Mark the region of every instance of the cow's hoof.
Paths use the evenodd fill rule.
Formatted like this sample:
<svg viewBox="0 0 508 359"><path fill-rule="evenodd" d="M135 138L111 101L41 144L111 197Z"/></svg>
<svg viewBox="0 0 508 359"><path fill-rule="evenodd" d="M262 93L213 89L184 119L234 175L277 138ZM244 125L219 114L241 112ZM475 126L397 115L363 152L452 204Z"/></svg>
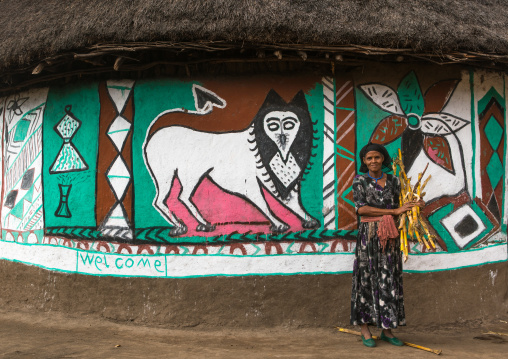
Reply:
<svg viewBox="0 0 508 359"><path fill-rule="evenodd" d="M289 229L289 225L282 223L284 224L278 225L273 225L270 227L270 231L274 233L281 233L285 232Z"/></svg>
<svg viewBox="0 0 508 359"><path fill-rule="evenodd" d="M182 224L182 225L174 227L170 230L169 234L172 236L178 236L187 233L188 229L186 225Z"/></svg>
<svg viewBox="0 0 508 359"><path fill-rule="evenodd" d="M196 228L196 231L207 232L211 232L215 230L216 229L216 225L208 224L198 224Z"/></svg>
<svg viewBox="0 0 508 359"><path fill-rule="evenodd" d="M313 218L308 219L310 220L306 220L302 221L302 227L306 229L314 229L319 228L320 224L321 223L317 220Z"/></svg>

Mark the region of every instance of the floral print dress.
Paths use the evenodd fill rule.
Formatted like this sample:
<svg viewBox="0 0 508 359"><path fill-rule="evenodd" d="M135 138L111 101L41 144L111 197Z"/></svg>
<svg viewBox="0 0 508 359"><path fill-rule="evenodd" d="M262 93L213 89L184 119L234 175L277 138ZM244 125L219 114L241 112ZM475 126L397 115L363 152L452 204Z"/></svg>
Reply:
<svg viewBox="0 0 508 359"><path fill-rule="evenodd" d="M403 298L402 269L402 257L398 240L389 240L383 252L377 234L378 221L368 223L360 223L358 233L353 270L351 304L351 324L356 325L368 324L375 325L379 328L387 329L405 325L405 316ZM389 174L384 188L376 184L375 180L365 175L357 175L353 182L353 192L356 211L361 207L366 205L373 207L387 209L398 208L400 188L400 182L398 178Z"/></svg>

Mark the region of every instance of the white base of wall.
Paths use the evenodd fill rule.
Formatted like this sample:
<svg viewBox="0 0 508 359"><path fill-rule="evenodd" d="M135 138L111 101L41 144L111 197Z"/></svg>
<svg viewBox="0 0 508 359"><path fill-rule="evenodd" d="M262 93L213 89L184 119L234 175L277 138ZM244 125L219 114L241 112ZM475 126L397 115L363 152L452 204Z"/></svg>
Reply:
<svg viewBox="0 0 508 359"><path fill-rule="evenodd" d="M102 253L59 246L35 244L23 244L14 242L0 241L0 259L23 263L61 272L106 276L186 278L191 277L214 276L282 275L307 274L329 274L350 273L353 265L354 254L350 253L311 254L311 253L251 256L223 255L135 255ZM507 243L488 245L482 248L453 253L442 252L438 253L411 254L404 266L406 272L429 272L455 269L508 260Z"/></svg>

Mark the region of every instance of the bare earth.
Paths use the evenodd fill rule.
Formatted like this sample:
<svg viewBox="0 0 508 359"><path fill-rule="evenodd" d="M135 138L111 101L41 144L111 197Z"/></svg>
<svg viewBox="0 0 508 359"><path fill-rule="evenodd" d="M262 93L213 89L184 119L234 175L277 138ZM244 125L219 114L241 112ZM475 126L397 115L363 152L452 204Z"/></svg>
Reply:
<svg viewBox="0 0 508 359"><path fill-rule="evenodd" d="M299 329L291 328L264 328L250 329L228 328L203 328L171 329L120 323L84 317L69 317L55 312L0 312L0 357L5 358L181 358L359 358L371 358L375 356L398 358L435 358L435 354L408 347L394 347L387 343L378 341L378 346L372 349L364 347L357 336L338 332L334 329L312 328ZM506 358L508 350L508 336L483 334L489 331L508 334L508 317L485 323L466 323L437 328L416 328L411 326L397 330L396 334L403 340L434 349L441 349L443 358ZM378 330L372 330L376 336Z"/></svg>

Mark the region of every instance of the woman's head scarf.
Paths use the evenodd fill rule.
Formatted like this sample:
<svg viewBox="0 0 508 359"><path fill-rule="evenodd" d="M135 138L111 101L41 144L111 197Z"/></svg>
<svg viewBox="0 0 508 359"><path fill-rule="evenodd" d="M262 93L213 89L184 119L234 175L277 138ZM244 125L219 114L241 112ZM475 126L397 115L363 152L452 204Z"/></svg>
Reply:
<svg viewBox="0 0 508 359"><path fill-rule="evenodd" d="M383 168L384 167L390 168L392 161L390 156L387 150L382 145L378 144L374 144L369 142L369 143L362 148L360 152L361 167L360 167L359 171L364 173L368 172L368 169L366 165L363 160L367 153L371 151L376 151L382 154L384 158L383 164Z"/></svg>

